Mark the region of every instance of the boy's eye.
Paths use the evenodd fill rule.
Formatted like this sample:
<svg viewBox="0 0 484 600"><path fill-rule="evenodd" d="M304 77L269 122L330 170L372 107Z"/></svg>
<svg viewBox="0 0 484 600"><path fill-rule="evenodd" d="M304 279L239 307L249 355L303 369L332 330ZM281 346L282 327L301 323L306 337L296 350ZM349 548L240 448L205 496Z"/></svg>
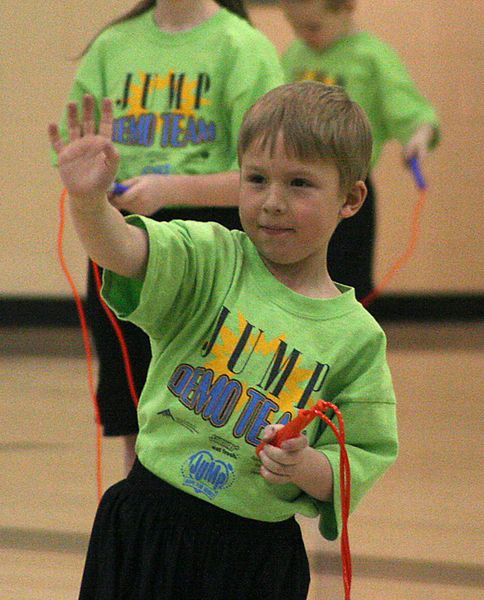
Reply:
<svg viewBox="0 0 484 600"><path fill-rule="evenodd" d="M311 185L311 181L310 183L307 179L301 178L294 178L291 182L291 186L298 187L310 187Z"/></svg>
<svg viewBox="0 0 484 600"><path fill-rule="evenodd" d="M253 173L255 174L248 174L246 178L248 182L256 184L260 184L264 183L265 179L262 175Z"/></svg>

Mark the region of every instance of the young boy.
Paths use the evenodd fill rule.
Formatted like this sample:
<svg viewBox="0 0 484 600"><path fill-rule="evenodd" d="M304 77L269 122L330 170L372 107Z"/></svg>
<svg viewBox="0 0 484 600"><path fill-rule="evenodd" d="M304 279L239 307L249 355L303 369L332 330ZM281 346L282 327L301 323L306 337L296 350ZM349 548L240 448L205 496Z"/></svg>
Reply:
<svg viewBox="0 0 484 600"><path fill-rule="evenodd" d="M366 196L365 179L371 155L371 131L363 111L339 88L309 81L278 87L261 98L245 115L239 139L241 221L245 232L229 231L219 224L184 221L158 222L134 215L124 219L105 197L116 174L118 159L110 139L112 105L104 101L99 136L93 130L94 100L86 96L82 125L75 104L68 105L70 143L64 145L56 125L49 126L50 141L59 155L59 173L69 193L72 218L88 255L105 268L103 295L120 318L131 320L149 334L154 354L139 406L138 460L128 478L110 488L103 497L93 528L80 597L111 599L125 597L212 600L257 598L264 588L264 598L301 600L307 596L309 577L307 558L294 515L320 516L320 531L328 540L338 537L342 522L339 473L339 446L331 429L316 419L302 434L278 447L267 445L257 458L255 450L261 440L272 441L276 431L302 408L311 408L321 397L339 406L345 419L347 449L352 471L352 509L396 458L397 450L395 398L385 355L385 336L378 324L356 300L353 289L332 282L326 268L327 244L339 221L357 214Z"/></svg>
<svg viewBox="0 0 484 600"><path fill-rule="evenodd" d="M356 0L281 0L280 4L298 39L284 53L282 61L287 81L314 80L343 86L351 98L365 110L372 128L373 142L372 169L376 165L384 144L392 138L402 142L405 163L415 156L421 161L438 140L438 122L434 109L419 92L394 50L371 34L357 29L354 19ZM375 212L373 186L367 180L368 196L363 208L354 219L343 222L337 229L329 247L328 263L331 276L336 280L355 287L359 299L364 298L373 288L372 275L373 251L375 232Z"/></svg>

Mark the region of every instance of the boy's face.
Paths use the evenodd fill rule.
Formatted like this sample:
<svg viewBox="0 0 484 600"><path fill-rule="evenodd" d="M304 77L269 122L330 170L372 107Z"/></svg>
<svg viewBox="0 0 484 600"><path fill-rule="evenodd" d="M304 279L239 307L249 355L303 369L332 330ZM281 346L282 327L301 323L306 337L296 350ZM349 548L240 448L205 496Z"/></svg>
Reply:
<svg viewBox="0 0 484 600"><path fill-rule="evenodd" d="M348 28L351 11L343 8L337 11L329 9L324 0L281 0L280 5L287 19L293 28L295 33L298 38L303 40L308 46L317 51L321 51L332 45L335 41L346 33Z"/></svg>
<svg viewBox="0 0 484 600"><path fill-rule="evenodd" d="M258 250L263 261L273 274L288 272L297 266L299 273L312 276L316 273L326 275L326 263L327 245L341 217L340 212L345 200L340 190L338 170L333 163L325 160L303 160L287 155L280 135L272 156L268 146L262 151L257 141L248 148L241 159L241 183L239 208L241 221L244 229Z"/></svg>

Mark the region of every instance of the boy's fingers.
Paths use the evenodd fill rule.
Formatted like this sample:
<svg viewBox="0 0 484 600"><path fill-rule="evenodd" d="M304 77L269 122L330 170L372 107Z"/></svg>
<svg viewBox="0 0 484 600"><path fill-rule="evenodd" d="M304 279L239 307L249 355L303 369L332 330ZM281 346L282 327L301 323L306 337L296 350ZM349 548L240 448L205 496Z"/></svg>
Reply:
<svg viewBox="0 0 484 600"><path fill-rule="evenodd" d="M267 441L273 438L276 432L275 428L271 425L265 427L263 434L262 440Z"/></svg>
<svg viewBox="0 0 484 600"><path fill-rule="evenodd" d="M279 448L268 444L263 451L268 459L276 463L281 465L292 466L297 463L297 458L295 454L296 450L291 450L284 448ZM296 449L300 451L300 448Z"/></svg>
<svg viewBox="0 0 484 600"><path fill-rule="evenodd" d="M276 460L265 454L263 458L262 466L266 469L266 471L278 477L290 477L294 471L297 466L297 462L288 462L284 461L279 458Z"/></svg>
<svg viewBox="0 0 484 600"><path fill-rule="evenodd" d="M108 161L113 163L119 160L119 155L113 145L110 141L107 141L103 147L103 151Z"/></svg>
<svg viewBox="0 0 484 600"><path fill-rule="evenodd" d="M54 123L50 123L48 127L48 134L51 145L58 155L64 146L62 138L61 138L58 126Z"/></svg>
<svg viewBox="0 0 484 600"><path fill-rule="evenodd" d="M141 177L133 177L133 178L122 180L121 183L127 187L130 187L134 185L140 181L141 179Z"/></svg>
<svg viewBox="0 0 484 600"><path fill-rule="evenodd" d="M281 444L281 449L291 452L298 451L304 449L308 445L308 441L306 435L298 435L297 437L286 440Z"/></svg>
<svg viewBox="0 0 484 600"><path fill-rule="evenodd" d="M81 129L78 117L78 108L76 103L70 102L67 106L67 123L69 138L70 141L73 141L81 137Z"/></svg>
<svg viewBox="0 0 484 600"><path fill-rule="evenodd" d="M109 98L104 98L102 102L101 111L101 116L99 128L99 134L111 140L112 135L113 115L113 107L112 102Z"/></svg>
<svg viewBox="0 0 484 600"><path fill-rule="evenodd" d="M93 97L89 95L85 95L83 99L83 134L95 134L96 125L95 122L95 102Z"/></svg>

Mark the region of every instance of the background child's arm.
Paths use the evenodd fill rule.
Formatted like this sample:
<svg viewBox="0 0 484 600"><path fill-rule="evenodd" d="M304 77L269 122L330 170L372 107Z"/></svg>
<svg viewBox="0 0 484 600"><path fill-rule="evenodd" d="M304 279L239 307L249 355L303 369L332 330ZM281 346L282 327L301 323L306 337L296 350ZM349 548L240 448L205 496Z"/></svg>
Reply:
<svg viewBox="0 0 484 600"><path fill-rule="evenodd" d="M86 96L83 101L83 119L79 121L77 104L73 103L68 104L68 120L69 140L67 144L61 139L57 124L49 125L49 137L54 150L58 153L60 175L69 195L71 212L76 230L81 241L89 256L100 265L126 277L143 278L145 272L148 255L148 245L146 233L142 230L127 224L122 216L108 201L106 193L114 180L119 162L119 157L111 141L111 133L113 116L111 100L104 100L102 104L101 117L98 134L95 125L95 103L92 96Z"/></svg>
<svg viewBox="0 0 484 600"><path fill-rule="evenodd" d="M309 495L322 501L330 501L333 494L333 473L330 463L325 455L309 446L306 436L301 435L297 437L284 441L280 448L267 444L259 454L262 464L260 473L269 483L280 484L293 483ZM283 427L280 425L268 426L264 434L263 441L271 441L278 429Z"/></svg>
<svg viewBox="0 0 484 600"><path fill-rule="evenodd" d="M128 186L128 190L121 195L115 196L112 200L114 205L129 212L148 216L154 213L163 206L177 205L188 206L237 206L239 201L239 171L229 171L220 173L193 175L144 175L123 181L123 185Z"/></svg>
<svg viewBox="0 0 484 600"><path fill-rule="evenodd" d="M437 133L435 126L429 123L425 123L418 127L408 142L403 147L403 154L405 163L408 163L410 159L415 157L422 161L429 152Z"/></svg>

